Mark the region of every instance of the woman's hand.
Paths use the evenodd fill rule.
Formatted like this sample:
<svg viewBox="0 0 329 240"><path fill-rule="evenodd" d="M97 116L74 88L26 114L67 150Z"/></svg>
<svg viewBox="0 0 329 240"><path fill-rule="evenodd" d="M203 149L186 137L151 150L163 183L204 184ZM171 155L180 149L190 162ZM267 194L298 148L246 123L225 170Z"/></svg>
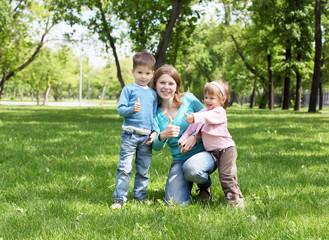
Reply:
<svg viewBox="0 0 329 240"><path fill-rule="evenodd" d="M169 117L169 122L166 128L166 129L163 130L159 135L159 139L161 140L165 140L165 139L178 137L178 136L180 132L180 128L181 127L172 125L172 119L173 118Z"/></svg>
<svg viewBox="0 0 329 240"><path fill-rule="evenodd" d="M195 136L191 136L189 137L185 140L183 142L179 142L179 147L181 148L181 152L182 154L185 153L189 152L194 146L196 144L197 138Z"/></svg>

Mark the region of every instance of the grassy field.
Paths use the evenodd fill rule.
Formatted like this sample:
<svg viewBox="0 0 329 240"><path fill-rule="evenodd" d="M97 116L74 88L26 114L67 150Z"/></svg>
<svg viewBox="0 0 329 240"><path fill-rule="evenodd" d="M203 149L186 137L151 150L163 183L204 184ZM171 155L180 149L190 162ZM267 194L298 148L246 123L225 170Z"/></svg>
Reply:
<svg viewBox="0 0 329 240"><path fill-rule="evenodd" d="M329 114L274 110L242 109L235 107L228 109L229 129L236 143L239 155L237 159L239 183L245 198L246 207L242 209L231 209L225 205L224 196L220 187L217 171L212 174L214 200L206 204L197 200L194 186L192 203L187 207L171 206L164 204L164 189L171 158L168 149L154 153L149 175L150 179L146 202L140 203L130 200L121 211L110 211L109 206L112 202L119 151L122 119L118 115L115 107L67 108L36 106L25 107L0 105L0 239L199 239L329 239Z"/></svg>

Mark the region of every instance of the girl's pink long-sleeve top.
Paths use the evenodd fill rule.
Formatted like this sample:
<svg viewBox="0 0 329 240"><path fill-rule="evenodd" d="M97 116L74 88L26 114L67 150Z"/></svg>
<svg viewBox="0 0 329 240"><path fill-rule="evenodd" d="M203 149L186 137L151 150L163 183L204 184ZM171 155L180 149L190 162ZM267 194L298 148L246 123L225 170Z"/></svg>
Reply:
<svg viewBox="0 0 329 240"><path fill-rule="evenodd" d="M207 151L220 150L225 149L232 146L236 146L227 128L227 118L225 109L220 106L212 110L203 109L199 112L195 113L191 113L194 117L194 123L190 125L179 140L179 142L182 142L194 133L196 134L195 136L199 138L201 137L205 148Z"/></svg>

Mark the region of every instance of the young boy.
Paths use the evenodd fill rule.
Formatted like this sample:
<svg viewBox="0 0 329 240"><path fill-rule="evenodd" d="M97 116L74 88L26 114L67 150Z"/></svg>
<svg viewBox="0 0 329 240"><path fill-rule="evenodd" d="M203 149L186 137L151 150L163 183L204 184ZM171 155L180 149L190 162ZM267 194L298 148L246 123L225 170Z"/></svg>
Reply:
<svg viewBox="0 0 329 240"><path fill-rule="evenodd" d="M113 209L121 209L123 202L127 201L133 158L136 153L135 161L136 171L133 193L133 198L140 201L144 200L149 179L148 176L148 170L151 162L152 154L152 149L151 145L156 135L155 128L155 114L157 107L157 95L155 91L147 86L153 76L153 71L156 60L151 54L144 52L137 52L133 58L133 67L132 72L135 82L124 87L121 93L118 108L119 115L124 117L124 121L122 127L120 154L120 158L118 163L115 189L114 194L114 202L110 208Z"/></svg>

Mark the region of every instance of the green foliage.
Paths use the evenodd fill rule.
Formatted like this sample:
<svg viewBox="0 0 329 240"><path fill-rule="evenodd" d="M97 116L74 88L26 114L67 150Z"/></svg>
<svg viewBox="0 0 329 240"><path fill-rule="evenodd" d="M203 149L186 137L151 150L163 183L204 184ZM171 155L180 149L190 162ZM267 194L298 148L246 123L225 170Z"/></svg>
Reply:
<svg viewBox="0 0 329 240"><path fill-rule="evenodd" d="M167 50L167 63L175 65L181 74L185 90L189 89L201 98L204 82L222 78L229 82L232 90L242 97L249 95L255 86L258 92L265 92L268 87L267 53L271 55L275 92L281 93L285 75L293 79L298 71L303 78L303 90L309 88L313 74L314 2L309 0L305 1L281 0L277 1L257 0L221 1L217 17L211 18L208 14L201 19L204 13L194 9L195 4L207 4L207 1L187 1L183 0L181 14L174 27ZM0 60L2 76L22 64L36 46L35 36L44 24L44 19L53 13L55 21L65 21L71 25L78 24L86 26L92 34L105 43L107 50L113 45L118 49L125 42L131 42L133 51L147 50L156 55L159 43L171 13L171 1L167 0L120 1L76 0L71 1L55 0L42 2L29 0L24 2L9 0L0 2ZM27 83L32 81L32 75L39 76L50 64L55 67L49 71L57 72L52 76L52 92L54 96L61 91L70 96L76 96L79 73L78 59L71 59L66 63L67 67L54 55L58 53L50 53L49 59L39 60L38 69L35 73L37 66L17 76L8 86L11 92L15 89L35 89ZM114 67L115 62L111 60L105 69L93 69L88 62L84 60L84 75L88 76L91 86L92 97L98 97L109 75L108 96L115 97L122 88L116 81L118 75ZM324 88L328 87L329 80L328 47L328 4L323 4L322 26L323 32L323 60L321 80ZM124 54L119 54L121 71L126 84L132 81L129 61ZM285 52L288 47L292 49L292 59L285 62ZM232 39L233 34L239 46L240 53L245 57L243 61ZM83 95L87 94L87 85L83 84ZM302 61L297 59L297 52L302 53ZM246 66L246 62L254 69L254 74ZM291 89L295 89L295 81L291 81ZM12 14L14 6L18 6L17 10ZM106 21L102 20L101 8ZM62 83L61 90L59 84Z"/></svg>
<svg viewBox="0 0 329 240"><path fill-rule="evenodd" d="M0 2L0 32L4 30L3 29L8 23L9 25L11 20L10 9L10 5L8 0L5 0Z"/></svg>
<svg viewBox="0 0 329 240"><path fill-rule="evenodd" d="M18 1L12 0L1 3L0 11L4 13L4 19L6 19L6 25L0 25L0 59L1 73L0 77L1 87L1 94L3 93L4 87L6 82L29 65L35 58L43 44L44 38L53 25L52 21L51 14L44 6L45 1L32 0Z"/></svg>
<svg viewBox="0 0 329 240"><path fill-rule="evenodd" d="M329 197L328 148L329 140L327 114L323 113L309 114L305 112L254 110L233 107L228 109L229 129L237 146L239 156L237 160L239 183L246 202L246 209L232 209L226 205L216 171L211 175L213 183L212 188L214 198L212 202L206 203L197 200L194 185L192 203L188 206L182 207L164 204L164 189L171 161L169 148L154 153L149 173L150 179L146 201L142 203L132 201L132 192L128 195L129 200L121 211L110 211L109 206L112 202L120 145L120 139L122 120L117 113L115 103L111 107L101 108L14 107L0 105L0 238L9 239L217 239L329 239L329 230L328 205ZM131 183L132 190L134 175L133 171Z"/></svg>

